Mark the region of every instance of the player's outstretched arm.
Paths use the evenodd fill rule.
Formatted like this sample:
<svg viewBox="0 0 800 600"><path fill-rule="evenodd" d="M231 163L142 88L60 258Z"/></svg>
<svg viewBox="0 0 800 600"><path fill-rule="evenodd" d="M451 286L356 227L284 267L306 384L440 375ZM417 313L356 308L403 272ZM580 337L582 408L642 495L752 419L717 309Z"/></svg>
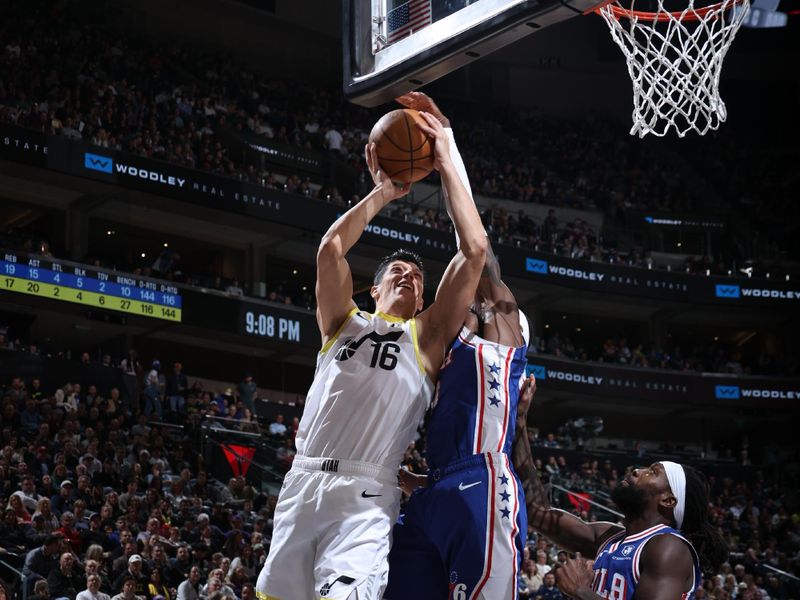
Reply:
<svg viewBox="0 0 800 600"><path fill-rule="evenodd" d="M488 243L485 265L478 287L478 294L491 303L491 309L498 319L495 323L500 337L498 341L507 345L519 346L523 343L520 333L518 308L514 295L502 280L499 261ZM409 108L429 113L441 123L448 135L450 156L460 180L473 202L474 200L466 168L457 146L449 118L445 116L433 99L423 92L410 92L397 98L397 102ZM443 193L448 214L452 217L451 203L447 187L443 187ZM460 238L456 235L457 243L460 247Z"/></svg>
<svg viewBox="0 0 800 600"><path fill-rule="evenodd" d="M536 388L535 381L532 376L524 381L520 394L516 424L516 433L512 453L514 468L522 484L525 494L528 522L535 530L544 535L559 546L571 552L579 552L586 556L595 556L601 544L609 537L622 529L619 525L608 522L587 522L565 511L551 507L545 488L534 465L530 444L527 433L527 416Z"/></svg>
<svg viewBox="0 0 800 600"><path fill-rule="evenodd" d="M367 224L391 201L408 193L409 185L397 186L379 169L374 142L365 148L366 160L375 185L370 193L333 223L322 239L317 254L317 278L316 282L317 322L321 333L323 346L337 331L355 305L352 299L353 289L351 270L345 256L358 240Z"/></svg>
<svg viewBox="0 0 800 600"><path fill-rule="evenodd" d="M422 329L420 336L423 354L429 357L428 371L432 376L438 371L446 347L457 333L463 321L464 315L473 298L484 263L488 244L480 218L471 197L461 181L450 156L448 138L440 122L429 113L421 113L427 124L419 127L434 139L435 165L439 172L444 186L451 200L452 217L460 243L460 248L446 269L438 288L435 301L420 317Z"/></svg>

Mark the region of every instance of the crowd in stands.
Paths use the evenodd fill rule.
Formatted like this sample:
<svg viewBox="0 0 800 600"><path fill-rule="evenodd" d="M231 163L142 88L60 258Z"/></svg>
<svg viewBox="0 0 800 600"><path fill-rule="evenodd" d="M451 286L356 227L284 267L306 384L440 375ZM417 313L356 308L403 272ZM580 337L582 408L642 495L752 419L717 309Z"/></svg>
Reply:
<svg viewBox="0 0 800 600"><path fill-rule="evenodd" d="M735 375L796 376L800 367L796 357L789 354L779 356L765 351L754 357L743 354L741 350L729 347L721 342L701 346L683 347L673 345L666 349L640 341L630 342L626 337L612 336L599 343L585 341L573 334L567 334L549 330L545 336L535 338L534 343L538 352L583 362L595 362L642 368L653 368L702 373L721 373Z"/></svg>
<svg viewBox="0 0 800 600"><path fill-rule="evenodd" d="M308 150L325 151L351 167L363 188L365 184L363 145L378 114L346 102L339 91L303 81L284 82L266 79L234 58L219 52L203 52L176 42L165 44L112 33L86 19L78 22L68 8L41 1L33 5L8 3L0 29L7 75L0 83L0 121L173 163L341 204L346 201L330 181L316 181L291 173L278 174L229 145L230 135L261 137ZM493 197L576 208L601 208L612 221L623 222L626 209L689 211L724 206L725 188L715 188L681 151L633 139L619 123L593 117L570 120L541 115L533 111L493 110L488 115L479 107L454 103L451 115L475 192ZM645 251L633 244L608 243L578 221L557 229L492 207L485 219L496 242L518 243L571 257L641 266L654 265ZM729 273L734 263L744 264L740 247L722 255L689 259L684 267L691 272ZM438 210L410 210L413 219L432 227L450 229L447 217ZM774 186L791 189L780 176Z"/></svg>
<svg viewBox="0 0 800 600"><path fill-rule="evenodd" d="M109 368L121 373L120 385L105 390L93 383L62 382L47 384L47 377L7 377L0 384L0 502L5 508L0 526L0 559L24 573L22 581L0 566L0 578L8 590L25 590L38 599L105 600L104 594L119 600L254 600L254 581L269 550L275 498L253 482L237 475L222 482L213 478L195 442L201 421L223 428L259 432L276 447L273 466L279 472L288 470L295 452L293 441L299 420L285 421L281 414L262 424L253 416L258 389L250 375L222 390L208 390L185 374L180 362L163 371L157 361L145 361L132 351L119 358L103 357ZM739 480L711 478L715 520L731 546L731 559L719 574L706 574L702 596L716 600L796 597L787 580L767 571L765 565L796 573L800 556L800 514L783 489L757 476L750 481L744 472ZM560 452L567 441L551 433L540 438L532 433L531 438L540 476L602 500L625 472L623 466L588 459L572 465ZM521 598L561 598L549 575L565 557L555 545L531 532L519 581ZM426 471L423 437L409 447L403 465L417 472ZM564 500L563 507L592 520L597 516L593 508Z"/></svg>

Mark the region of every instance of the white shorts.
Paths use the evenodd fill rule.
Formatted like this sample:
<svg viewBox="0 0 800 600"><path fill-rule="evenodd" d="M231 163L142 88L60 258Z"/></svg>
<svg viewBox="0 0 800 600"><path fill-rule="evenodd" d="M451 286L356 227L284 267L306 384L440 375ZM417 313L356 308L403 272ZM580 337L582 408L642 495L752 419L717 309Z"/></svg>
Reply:
<svg viewBox="0 0 800 600"><path fill-rule="evenodd" d="M397 470L369 464L335 459L322 459L296 456L290 471L284 480L275 511L273 534L268 557L257 581L256 592L260 600L381 600L388 578L388 559L392 528L398 517L401 492L397 485Z"/></svg>

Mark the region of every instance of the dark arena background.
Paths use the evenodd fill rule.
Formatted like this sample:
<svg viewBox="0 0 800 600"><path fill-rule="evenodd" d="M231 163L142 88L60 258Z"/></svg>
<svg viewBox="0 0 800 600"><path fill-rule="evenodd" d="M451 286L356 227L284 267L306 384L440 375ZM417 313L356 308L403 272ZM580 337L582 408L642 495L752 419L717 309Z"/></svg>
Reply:
<svg viewBox="0 0 800 600"><path fill-rule="evenodd" d="M396 104L346 84L354 76L353 5L330 0L0 1L0 497L5 513L0 528L0 598L76 598L95 568L108 595L120 594L131 554L144 556L145 600L174 598L193 564L200 565L204 589L216 567L228 600L248 600L270 544L276 495L295 454L294 437L321 343L315 317L315 256L322 235L333 221L373 187L362 152L373 123ZM698 599L800 598L800 518L798 432L800 409L800 254L798 244L800 49L796 0L780 0L785 27L741 28L725 60L720 84L729 119L705 136L631 137L631 83L624 60L600 17L572 12L521 36L499 32L496 52L475 51L437 73L430 53L395 80L378 83L377 91L416 87L432 96L451 120L482 218L507 281L532 324L527 368L538 382L527 426L533 452L554 504L591 519L616 519L610 492L629 467L668 458L698 467L711 482L711 519L729 544L730 558L718 573L706 573ZM415 251L427 262L427 303L456 245L435 173L378 215L349 256L358 306L372 311L369 293L376 259L401 246ZM78 560L68 576L50 558L29 555L57 531ZM559 561L559 548L531 532L528 559L550 567ZM426 470L423 438L407 450L404 465L418 474ZM540 597L520 580L520 598ZM455 11L470 2L433 2Z"/></svg>

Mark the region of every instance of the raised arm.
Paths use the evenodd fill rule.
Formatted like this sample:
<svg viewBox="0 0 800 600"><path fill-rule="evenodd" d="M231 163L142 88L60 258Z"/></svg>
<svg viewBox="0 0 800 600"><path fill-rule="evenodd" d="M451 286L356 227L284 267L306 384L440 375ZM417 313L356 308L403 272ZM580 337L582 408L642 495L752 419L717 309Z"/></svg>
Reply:
<svg viewBox="0 0 800 600"><path fill-rule="evenodd" d="M352 274L345 256L358 240L369 222L391 201L404 195L408 192L410 185L397 186L379 169L374 144L369 144L365 150L367 164L376 185L370 193L333 223L322 239L317 254L317 270L316 289L317 309L316 313L323 346L334 336L355 305L352 299L353 291Z"/></svg>
<svg viewBox="0 0 800 600"><path fill-rule="evenodd" d="M586 556L594 557L601 544L612 534L622 530L621 526L608 522L595 522L589 523L565 511L551 507L546 491L534 466L530 444L527 433L527 413L536 389L534 377L526 379L520 392L514 445L512 451L514 468L524 488L529 525L562 548L570 552L579 552Z"/></svg>
<svg viewBox="0 0 800 600"><path fill-rule="evenodd" d="M485 265L477 289L478 295L490 304L489 310L494 318L489 319L482 326L496 329L496 331L482 331L481 335L510 346L520 346L523 342L520 331L517 303L512 292L502 280L499 261L488 243ZM473 203L475 203L465 165L458 149L450 122L432 98L421 92L410 92L396 99L400 104L416 110L428 112L442 124L449 139L449 154L460 180ZM449 191L446 186L442 188L447 210L452 220L453 216ZM460 237L456 230L456 245L460 248Z"/></svg>
<svg viewBox="0 0 800 600"><path fill-rule="evenodd" d="M423 353L427 360L426 369L434 377L443 358L446 347L456 335L463 321L465 312L472 301L485 260L487 241L481 221L472 199L460 179L450 155L448 137L441 123L429 113L421 113L428 126L420 125L421 129L434 138L435 164L451 202L452 217L460 243L459 250L449 264L442 278L433 304L420 315L420 340Z"/></svg>

